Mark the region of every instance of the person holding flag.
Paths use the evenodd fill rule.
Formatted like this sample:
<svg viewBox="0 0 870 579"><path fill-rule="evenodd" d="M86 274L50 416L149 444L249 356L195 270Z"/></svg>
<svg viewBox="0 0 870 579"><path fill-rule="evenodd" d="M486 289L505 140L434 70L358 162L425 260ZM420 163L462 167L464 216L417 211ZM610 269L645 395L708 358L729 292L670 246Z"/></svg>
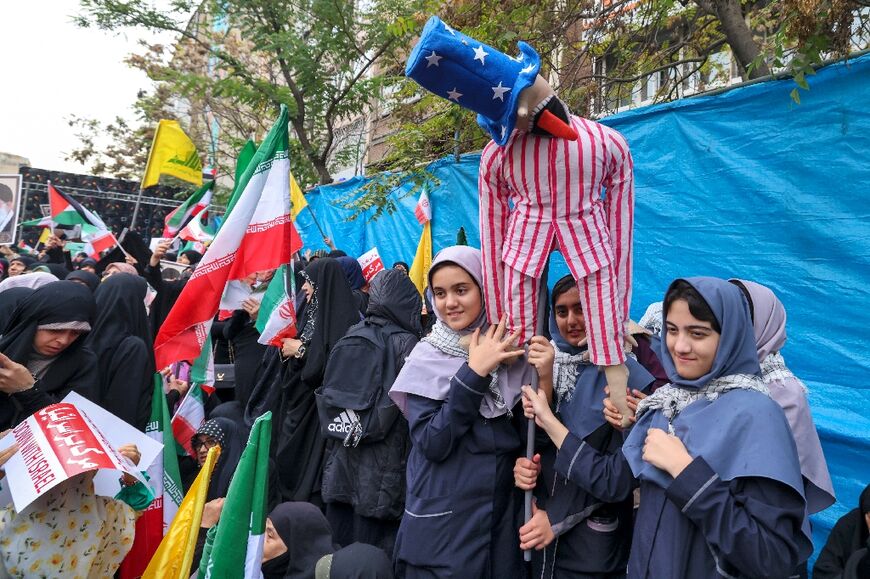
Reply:
<svg viewBox="0 0 870 579"><path fill-rule="evenodd" d="M264 363L245 412L246 422L250 424L266 411L273 411L280 421L277 429L275 457L282 500L299 500L320 503L321 482L325 452L325 441L321 433L314 391L322 385L326 364L333 347L360 318L350 287L338 262L331 258L322 258L309 265L302 273L307 301L304 317L298 324L300 330L297 338L283 338L281 348L270 348L263 357Z"/></svg>

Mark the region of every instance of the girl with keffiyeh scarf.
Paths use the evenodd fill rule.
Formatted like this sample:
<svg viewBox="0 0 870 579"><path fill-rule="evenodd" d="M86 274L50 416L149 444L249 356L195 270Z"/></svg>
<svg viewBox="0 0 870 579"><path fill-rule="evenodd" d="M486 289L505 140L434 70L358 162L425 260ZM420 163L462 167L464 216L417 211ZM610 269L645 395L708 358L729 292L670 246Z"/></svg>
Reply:
<svg viewBox="0 0 870 579"><path fill-rule="evenodd" d="M430 334L413 349L389 394L407 417L413 446L408 459L406 504L395 547L397 577L441 577L510 578L524 575L517 536L520 496L512 484L512 467L521 445L520 429L526 429L513 410L520 397L520 385L531 382L531 367L525 363L503 364L518 358L522 351L511 346L515 335L505 336L504 323L487 328L481 288L481 258L479 250L464 246L454 246L437 253L429 273L429 291L438 321ZM533 354L530 347L530 362L538 367L552 367L552 355ZM541 390L552 391L552 376L542 371Z"/></svg>
<svg viewBox="0 0 870 579"><path fill-rule="evenodd" d="M535 491L537 502L532 519L520 529L521 547L538 550L533 559L533 576L543 579L622 579L625 575L631 542L633 519L633 496L612 503L600 500L554 471L555 452L552 445L540 445L540 454L533 460L518 457L514 471L517 488ZM571 275L559 279L552 289L549 328L555 350L553 406L558 417L570 430L599 452L607 454L621 453L623 437L620 431L608 425L602 414L603 402L607 402L607 376L590 362L586 342L585 323L578 286ZM647 391L655 381L653 374L629 354L625 362L629 371L628 386L635 391ZM542 480L536 484L539 472Z"/></svg>
<svg viewBox="0 0 870 579"><path fill-rule="evenodd" d="M603 501L623 500L639 484L642 498L636 520L627 576L631 579L654 577L787 577L813 550L805 515L806 504L797 453L783 410L771 398L761 378L748 306L738 287L713 277L675 280L665 296L661 360L671 382L638 404L637 421L619 453L606 455L597 451L555 419L545 400L530 390L524 391L524 411L546 431L558 449L555 470Z"/></svg>

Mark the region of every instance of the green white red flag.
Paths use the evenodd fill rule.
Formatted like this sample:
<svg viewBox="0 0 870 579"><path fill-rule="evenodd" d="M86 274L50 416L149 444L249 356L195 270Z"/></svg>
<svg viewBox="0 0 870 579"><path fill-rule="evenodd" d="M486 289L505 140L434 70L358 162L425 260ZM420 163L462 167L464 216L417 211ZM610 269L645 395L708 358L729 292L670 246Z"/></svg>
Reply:
<svg viewBox="0 0 870 579"><path fill-rule="evenodd" d="M160 374L155 374L151 416L145 430L145 434L163 445L163 449L147 471L150 483L154 491L155 499L136 521L135 539L132 548L119 569L121 579L133 579L141 576L158 547L183 498L183 490L178 463L175 443L170 425L170 416L163 388L163 380Z"/></svg>
<svg viewBox="0 0 870 579"><path fill-rule="evenodd" d="M211 242L214 238L215 234L213 229L202 222L203 217L207 217L207 209L203 209L192 218L187 224L178 234L179 237L187 241L203 243Z"/></svg>
<svg viewBox="0 0 870 579"><path fill-rule="evenodd" d="M214 391L214 358L210 336L206 341L199 357L195 360L190 372L190 386L187 393L183 399L171 421L172 432L176 441L190 456L195 458L196 454L191 445L192 438L196 432L205 421L205 401Z"/></svg>
<svg viewBox="0 0 870 579"><path fill-rule="evenodd" d="M199 569L198 579L253 579L262 577L261 570L267 510L269 470L269 452L272 433L272 412L267 412L254 422L249 438L229 487L217 526L209 530Z"/></svg>
<svg viewBox="0 0 870 579"><path fill-rule="evenodd" d="M292 338L296 336L295 287L292 261L290 265L282 265L275 273L263 297L260 308L260 312L255 325L260 334L258 341L261 344L281 347L283 338Z"/></svg>
<svg viewBox="0 0 870 579"><path fill-rule="evenodd" d="M194 216L207 209L211 201L213 193L214 181L208 181L179 206L165 217L163 237L174 237Z"/></svg>
<svg viewBox="0 0 870 579"><path fill-rule="evenodd" d="M290 219L290 207L288 113L283 104L278 119L242 175L240 184L230 201L224 222L163 324L155 341L155 356L158 369L177 361L194 359L199 356L206 341L212 320L217 312L227 282L243 279L254 272L276 268L290 261L291 255L301 247L301 241Z"/></svg>

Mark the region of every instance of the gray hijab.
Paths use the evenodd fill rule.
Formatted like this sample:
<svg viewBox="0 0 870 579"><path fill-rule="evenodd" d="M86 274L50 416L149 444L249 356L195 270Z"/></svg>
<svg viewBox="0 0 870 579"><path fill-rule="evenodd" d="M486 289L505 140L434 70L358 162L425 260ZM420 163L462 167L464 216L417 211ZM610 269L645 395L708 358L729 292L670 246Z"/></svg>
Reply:
<svg viewBox="0 0 870 579"><path fill-rule="evenodd" d="M411 394L439 401L445 400L450 392L452 378L466 361L466 357L448 354L434 345L431 341L423 340L414 348L390 390L390 397L405 414L407 409L407 395ZM497 373L496 384L501 400L491 392L485 392L479 411L484 418L494 418L507 413L519 400L522 385L531 382L531 367L522 361L518 361L510 366L501 366ZM480 289L482 285L482 260L480 250L466 246L453 246L440 250L433 260L430 272L430 287L431 283L431 273L438 265L446 263L459 266L469 274ZM486 312L484 306L473 323L459 332L452 331L444 321L442 312L433 307L437 320L433 333L446 336L450 334L468 335L478 328L484 328L486 323ZM430 290L426 289L431 301L435 303Z"/></svg>
<svg viewBox="0 0 870 579"><path fill-rule="evenodd" d="M805 490L809 514L823 510L835 502L834 490L821 445L810 411L804 383L787 368L780 352L786 341L786 312L782 303L771 289L755 282L743 280L732 280L740 283L746 290L752 306L754 332L763 381L769 389L770 395L783 409L796 443L802 474L805 480Z"/></svg>

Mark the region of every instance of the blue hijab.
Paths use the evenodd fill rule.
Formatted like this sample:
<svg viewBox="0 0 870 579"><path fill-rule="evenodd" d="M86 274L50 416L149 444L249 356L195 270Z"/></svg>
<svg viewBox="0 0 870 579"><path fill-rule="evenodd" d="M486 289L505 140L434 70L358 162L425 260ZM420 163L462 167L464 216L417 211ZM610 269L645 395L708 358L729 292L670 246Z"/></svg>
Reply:
<svg viewBox="0 0 870 579"><path fill-rule="evenodd" d="M358 290L364 287L366 282L361 266L357 260L348 256L343 256L335 258L339 264L348 283L351 287L352 290Z"/></svg>
<svg viewBox="0 0 870 579"><path fill-rule="evenodd" d="M761 370L758 361L753 326L747 301L739 288L721 279L709 277L693 277L683 279L698 291L712 310L721 328L720 340L712 368L710 372L694 380L685 379L678 374L666 344L667 330L667 311L663 312L662 328L660 335L658 356L671 384L691 388L701 388L714 378L736 374L748 374L761 376Z"/></svg>
<svg viewBox="0 0 870 579"><path fill-rule="evenodd" d="M603 414L603 401L606 396L604 389L607 383L605 374L593 363L580 363L578 367L574 390L570 400L560 401L559 412L563 422L570 431L581 438L585 438L606 423ZM628 355L625 364L629 371L628 387L642 392L654 382L655 377L633 358ZM582 354L587 348L586 346L579 347L569 344L559 332L554 311L551 307L549 326L551 338L559 351L573 356Z"/></svg>
<svg viewBox="0 0 870 579"><path fill-rule="evenodd" d="M803 497L803 486L796 446L783 411L775 401L758 391L738 389L726 392L713 401L703 397L687 406L672 422L675 435L680 438L691 456L703 458L724 482L748 476L768 478L788 485ZM747 303L740 289L724 280L705 277L684 278L696 289L712 310L721 328L720 340L711 371L697 380L688 380L677 374L673 360L666 346L666 326L662 330L660 359L673 387L702 388L714 379L735 374L760 375L752 323ZM669 474L642 460L644 441L650 428L668 429L668 422L660 410L645 412L632 429L622 449L636 477L666 489L674 479Z"/></svg>

